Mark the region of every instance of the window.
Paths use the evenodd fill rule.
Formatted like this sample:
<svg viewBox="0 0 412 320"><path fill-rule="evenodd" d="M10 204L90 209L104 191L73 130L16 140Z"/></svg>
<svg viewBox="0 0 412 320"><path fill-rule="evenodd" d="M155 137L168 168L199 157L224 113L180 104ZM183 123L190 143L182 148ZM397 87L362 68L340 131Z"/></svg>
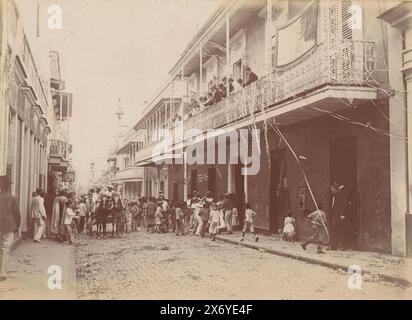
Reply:
<svg viewBox="0 0 412 320"><path fill-rule="evenodd" d="M351 40L352 38L352 19L355 19L355 14L357 13L355 7L356 6L352 6L352 1L350 0L343 0L342 3L342 38L345 39Z"/></svg>
<svg viewBox="0 0 412 320"><path fill-rule="evenodd" d="M243 79L243 72L242 59L240 59L234 63L233 66L233 77L234 81L237 81L237 79Z"/></svg>

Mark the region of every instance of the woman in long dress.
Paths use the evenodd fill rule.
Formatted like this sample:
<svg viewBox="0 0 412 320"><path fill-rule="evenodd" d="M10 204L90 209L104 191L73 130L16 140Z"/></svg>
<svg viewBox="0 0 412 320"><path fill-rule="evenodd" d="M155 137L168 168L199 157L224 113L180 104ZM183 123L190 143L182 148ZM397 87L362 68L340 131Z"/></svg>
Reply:
<svg viewBox="0 0 412 320"><path fill-rule="evenodd" d="M62 238L64 234L64 214L66 206L67 198L63 192L59 192L59 195L54 199L52 215L51 224L51 233L56 236L57 240L62 240Z"/></svg>

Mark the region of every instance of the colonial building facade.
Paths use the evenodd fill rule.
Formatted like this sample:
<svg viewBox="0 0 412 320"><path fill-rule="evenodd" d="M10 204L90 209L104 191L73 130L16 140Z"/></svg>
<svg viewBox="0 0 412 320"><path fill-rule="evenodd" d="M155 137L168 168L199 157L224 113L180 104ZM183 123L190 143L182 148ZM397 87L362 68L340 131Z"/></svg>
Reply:
<svg viewBox="0 0 412 320"><path fill-rule="evenodd" d="M408 256L412 256L412 216L410 207L412 199L412 146L408 142L412 132L412 126L410 112L412 108L412 67L411 63L412 41L412 3L408 1L391 2L386 10L378 17L388 24L388 63L387 67L389 71L390 95L389 102L391 125L391 133L400 136L404 139L391 139L390 149L391 159L391 194L393 198L391 207L392 217L392 238L394 243L393 247L398 255L402 255L406 252Z"/></svg>
<svg viewBox="0 0 412 320"><path fill-rule="evenodd" d="M37 188L48 189L48 166L50 139L51 131L55 129L56 115L52 98L49 75L40 74L37 64L31 50L28 39L22 25L22 21L14 0L0 0L0 7L0 156L0 175L8 174L11 181L11 193L17 196L19 200L21 215L21 232L26 232L30 227L30 222L28 218L32 193Z"/></svg>
<svg viewBox="0 0 412 320"><path fill-rule="evenodd" d="M108 167L109 177L109 183L113 186L114 190L120 193L129 199L134 200L143 196L143 190L144 168L139 168L134 165L135 157L136 153L143 148L143 133L132 128L121 140L108 159L109 169Z"/></svg>
<svg viewBox="0 0 412 320"><path fill-rule="evenodd" d="M349 206L346 223L346 243L349 248L387 252L406 256L406 208L397 201L405 192L406 180L394 178L398 173L393 167L405 168L406 162L395 153L405 147L406 135L398 130L397 114L389 108L392 98L388 65L388 27L379 17L386 9L371 2L346 0L282 1L250 1L235 0L226 2L218 8L194 37L170 72L172 87L183 86L180 98L174 94L149 104L135 128L145 132L146 137L143 149L135 154L136 166L152 166L155 188L145 179L144 195L157 195L153 190L167 190L169 199L185 200L194 190L204 193L210 190L217 198L227 192L236 194L236 204L242 215L245 202L249 202L258 214L255 223L258 228L268 233L278 233L288 212L292 212L297 221L298 235L301 239L307 238L311 229L306 218L307 213L316 208L315 202L328 206L328 191L333 181L343 184L349 197ZM257 75L258 79L202 111L193 113L193 102L222 82L227 86L229 78L247 81L246 66ZM153 152L161 146L170 145L170 139L155 133L164 128L172 129L168 115L175 115L167 106L169 101L178 101L183 135L172 134L172 148L166 147L163 152ZM249 148L248 156L259 160L260 168L256 174L244 174L245 162L235 151L243 143ZM211 139L218 142L216 152L223 143L227 162L208 163ZM258 141L259 153L252 154L252 141ZM244 136L238 133L244 128L250 133ZM204 135L214 129L214 136ZM163 171L168 179L161 179ZM155 182L166 183L161 187ZM219 139L222 134L228 138Z"/></svg>

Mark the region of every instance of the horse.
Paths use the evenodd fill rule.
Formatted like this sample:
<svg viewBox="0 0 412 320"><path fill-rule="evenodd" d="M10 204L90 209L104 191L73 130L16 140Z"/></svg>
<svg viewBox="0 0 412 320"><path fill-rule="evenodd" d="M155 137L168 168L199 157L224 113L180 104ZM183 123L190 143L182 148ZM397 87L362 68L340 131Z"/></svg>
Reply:
<svg viewBox="0 0 412 320"><path fill-rule="evenodd" d="M102 201L97 202L98 204L95 211L97 226L97 231L96 235L98 239L101 234L103 231L103 237L107 236L106 235L106 232L107 218L109 214L110 206L110 202L108 198L107 197L103 197Z"/></svg>

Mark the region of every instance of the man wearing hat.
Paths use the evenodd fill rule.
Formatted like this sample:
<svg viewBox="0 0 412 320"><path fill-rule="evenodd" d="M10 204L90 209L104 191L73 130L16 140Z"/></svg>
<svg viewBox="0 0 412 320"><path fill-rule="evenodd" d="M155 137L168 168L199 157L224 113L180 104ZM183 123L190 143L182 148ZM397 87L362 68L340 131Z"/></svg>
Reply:
<svg viewBox="0 0 412 320"><path fill-rule="evenodd" d="M11 195L7 191L9 190L10 182L8 176L0 176L0 282L6 280L6 266L8 259L10 255L10 250L12 243L14 239L14 233L17 233L20 226L20 212L18 204L17 198Z"/></svg>
<svg viewBox="0 0 412 320"><path fill-rule="evenodd" d="M345 250L344 236L344 232L345 218L348 208L348 203L344 188L344 186L337 182L334 182L331 187L329 192L330 226L330 250L336 250L339 248Z"/></svg>
<svg viewBox="0 0 412 320"><path fill-rule="evenodd" d="M43 197L44 193L42 189L37 189L36 192L36 196L32 199L31 206L31 218L33 219L34 231L34 242L41 242L41 236L42 236L47 218L46 212L44 204L44 199Z"/></svg>

